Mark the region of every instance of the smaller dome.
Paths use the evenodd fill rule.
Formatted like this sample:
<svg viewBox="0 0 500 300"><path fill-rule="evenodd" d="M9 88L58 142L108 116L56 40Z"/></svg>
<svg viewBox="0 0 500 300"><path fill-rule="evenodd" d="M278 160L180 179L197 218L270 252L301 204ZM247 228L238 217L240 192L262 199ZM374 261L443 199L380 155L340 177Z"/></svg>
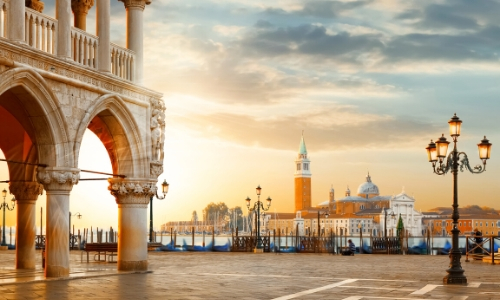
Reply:
<svg viewBox="0 0 500 300"><path fill-rule="evenodd" d="M373 183L372 183L370 175L369 176L369 172L366 178L366 182L362 183L358 188L357 192L358 196L368 198L371 196L375 196L379 195L379 191L378 186Z"/></svg>

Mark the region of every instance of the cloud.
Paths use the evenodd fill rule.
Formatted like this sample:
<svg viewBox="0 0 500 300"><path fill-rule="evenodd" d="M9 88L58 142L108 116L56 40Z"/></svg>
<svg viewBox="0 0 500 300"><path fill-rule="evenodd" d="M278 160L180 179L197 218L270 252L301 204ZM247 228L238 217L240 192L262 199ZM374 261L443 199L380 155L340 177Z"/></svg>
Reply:
<svg viewBox="0 0 500 300"><path fill-rule="evenodd" d="M331 151L358 148L369 148L386 149L394 147L400 149L414 147L415 138L436 130L432 125L408 118L373 115L360 113L358 108L346 106L338 108L326 108L320 111L314 111L296 115L281 117L267 117L259 118L241 114L221 113L191 116L188 126L202 136L206 138L229 140L234 143L246 146L254 146L282 150L296 149L297 144L297 136L301 131L305 130L308 144L314 145L315 151ZM343 121L337 122L340 117Z"/></svg>
<svg viewBox="0 0 500 300"><path fill-rule="evenodd" d="M298 7L294 6L290 6L288 10L281 7L269 7L265 9L265 13L271 15L293 15L323 18L329 19L330 18L334 18L345 12L361 7L365 6L375 1L372 0L348 1L327 1L309 0L307 1L303 1Z"/></svg>

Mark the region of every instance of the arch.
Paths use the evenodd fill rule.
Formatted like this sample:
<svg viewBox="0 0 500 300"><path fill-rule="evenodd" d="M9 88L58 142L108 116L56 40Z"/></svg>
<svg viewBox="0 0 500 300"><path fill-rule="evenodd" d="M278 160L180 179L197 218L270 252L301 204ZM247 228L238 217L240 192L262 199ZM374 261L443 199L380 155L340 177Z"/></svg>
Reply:
<svg viewBox="0 0 500 300"><path fill-rule="evenodd" d="M103 143L109 155L114 173L127 175L129 177L149 177L149 168L147 168L147 154L141 139L141 135L136 122L132 114L126 106L122 98L114 94L107 94L98 98L91 107L88 108L82 120L78 129L74 146L74 151L76 158L76 165L78 165L79 152L84 133L87 128L94 132Z"/></svg>
<svg viewBox="0 0 500 300"><path fill-rule="evenodd" d="M24 129L34 145L36 149L37 155L29 155L31 162L36 162L46 164L49 166L72 166L73 162L73 155L68 143L67 126L64 120L62 111L58 106L58 100L47 83L40 74L29 68L20 67L12 69L0 74L0 105L14 117ZM14 97L17 101L11 101Z"/></svg>

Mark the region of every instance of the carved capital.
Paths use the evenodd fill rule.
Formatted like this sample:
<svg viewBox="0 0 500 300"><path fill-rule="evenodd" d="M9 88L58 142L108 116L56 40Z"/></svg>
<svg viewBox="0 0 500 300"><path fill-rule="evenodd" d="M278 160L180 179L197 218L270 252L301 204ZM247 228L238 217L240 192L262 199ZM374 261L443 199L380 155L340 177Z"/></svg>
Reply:
<svg viewBox="0 0 500 300"><path fill-rule="evenodd" d="M37 182L10 182L9 187L10 193L15 196L16 201L25 201L36 200L43 192L43 186Z"/></svg>
<svg viewBox="0 0 500 300"><path fill-rule="evenodd" d="M94 0L71 0L71 5L72 11L76 14L83 14L87 15L89 10L94 4Z"/></svg>
<svg viewBox="0 0 500 300"><path fill-rule="evenodd" d="M141 180L114 178L108 178L109 185L108 189L113 196L115 196L116 201L119 205L123 204L144 205L148 205L151 197L155 195L157 191L156 181L146 180Z"/></svg>
<svg viewBox="0 0 500 300"><path fill-rule="evenodd" d="M156 178L157 179L163 172L163 167L162 163L153 162L151 163L150 164L150 174L152 178Z"/></svg>
<svg viewBox="0 0 500 300"><path fill-rule="evenodd" d="M122 2L123 2L126 9L139 9L144 10L145 6L151 4L152 0L118 0Z"/></svg>
<svg viewBox="0 0 500 300"><path fill-rule="evenodd" d="M25 0L25 6L32 9L37 11L41 13L42 13L44 8L44 4L42 1L36 0Z"/></svg>
<svg viewBox="0 0 500 300"><path fill-rule="evenodd" d="M79 180L80 174L80 170L75 168L63 168L59 167L43 168L38 167L37 176L38 182L43 185L46 191L71 191L73 185L77 184Z"/></svg>

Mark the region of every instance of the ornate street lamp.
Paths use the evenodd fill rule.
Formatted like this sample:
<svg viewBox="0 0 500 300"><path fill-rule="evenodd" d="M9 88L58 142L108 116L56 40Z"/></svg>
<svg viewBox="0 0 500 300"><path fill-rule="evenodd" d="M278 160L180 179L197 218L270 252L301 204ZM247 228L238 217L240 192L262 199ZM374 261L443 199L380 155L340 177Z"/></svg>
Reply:
<svg viewBox="0 0 500 300"><path fill-rule="evenodd" d="M250 205L251 199L248 197L245 199L247 207L249 211L256 211L257 223L256 221L257 229L257 235L256 233L257 238L256 245L254 251L255 253L259 252L263 252L262 246L262 242L260 234L260 226L261 210L266 211L268 211L270 207L272 199L269 196L266 200L267 208L264 207L264 203L260 201L261 189L260 184L256 189L256 194L257 192L258 199L254 204L252 208L250 208Z"/></svg>
<svg viewBox="0 0 500 300"><path fill-rule="evenodd" d="M164 180L162 184L161 183L163 197L158 196L158 194L156 190L156 195L152 196L150 198L150 223L149 238L149 242L152 243L153 241L153 200L154 196L159 200L164 200L168 192L169 186L169 185L164 178Z"/></svg>
<svg viewBox="0 0 500 300"><path fill-rule="evenodd" d="M486 160L490 158L491 148L491 144L485 137L478 145L479 157L482 161L483 165L478 165L471 169L466 153L457 151L457 140L460 135L462 121L455 115L448 121L451 136L454 144L453 150L448 155L447 152L449 143L443 135L434 143L431 139L431 143L426 148L428 156L428 160L432 163L434 173L438 175L443 175L451 171L453 175L453 210L452 217L453 221L452 238L452 248L449 255L450 259L449 269L446 270L447 274L443 279L444 284L467 284L467 279L461 266L460 257L461 259L461 253L458 246L458 237L459 233L458 224L459 215L458 210L458 184L457 180L459 167L462 173L465 169L474 174L483 173L486 169ZM444 161L446 158L446 164Z"/></svg>
<svg viewBox="0 0 500 300"><path fill-rule="evenodd" d="M2 233L2 237L1 246L7 246L6 242L5 229L6 225L5 224L6 219L5 212L7 208L10 212L11 211L15 208L15 200L14 196L11 200L12 204L12 208L9 207L8 203L6 203L7 190L3 188L2 192L3 202L0 206L0 207L3 211L3 220Z"/></svg>

